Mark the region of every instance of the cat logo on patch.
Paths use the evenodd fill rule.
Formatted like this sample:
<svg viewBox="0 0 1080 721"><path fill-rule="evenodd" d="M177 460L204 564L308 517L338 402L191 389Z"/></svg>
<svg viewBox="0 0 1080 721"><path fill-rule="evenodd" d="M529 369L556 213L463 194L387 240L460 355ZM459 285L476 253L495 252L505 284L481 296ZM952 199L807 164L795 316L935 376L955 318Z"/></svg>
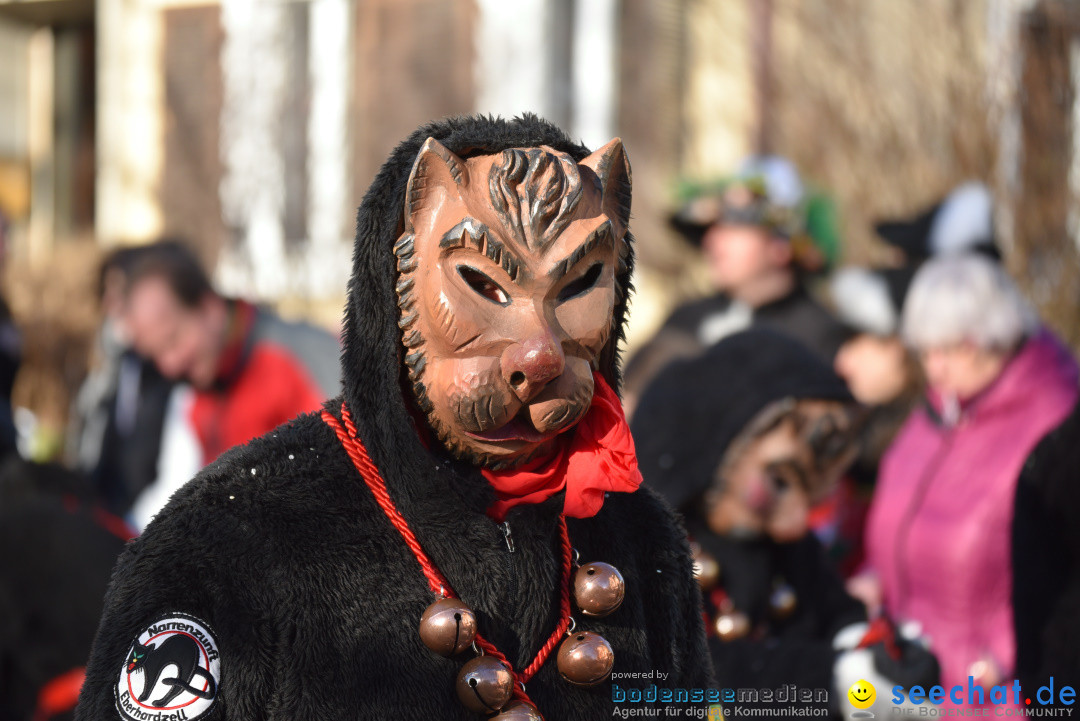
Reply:
<svg viewBox="0 0 1080 721"><path fill-rule="evenodd" d="M116 707L122 718L132 721L197 721L209 712L217 695L220 676L220 651L207 623L190 615L172 612L151 623L132 643L123 662L115 690Z"/></svg>

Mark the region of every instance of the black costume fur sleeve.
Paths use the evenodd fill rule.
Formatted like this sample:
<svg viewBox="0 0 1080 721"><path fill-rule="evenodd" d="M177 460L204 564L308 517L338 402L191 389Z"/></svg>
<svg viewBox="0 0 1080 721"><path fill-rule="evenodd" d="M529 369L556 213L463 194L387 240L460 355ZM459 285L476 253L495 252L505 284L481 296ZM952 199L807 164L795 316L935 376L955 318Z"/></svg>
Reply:
<svg viewBox="0 0 1080 721"><path fill-rule="evenodd" d="M1074 517L1080 507L1080 406L1076 406L1064 423L1045 436L1026 461L1017 485L1012 533L1013 607L1017 646L1016 672L1027 693L1033 694L1053 676L1058 687L1080 685L1080 623L1076 612L1080 599L1080 529Z"/></svg>

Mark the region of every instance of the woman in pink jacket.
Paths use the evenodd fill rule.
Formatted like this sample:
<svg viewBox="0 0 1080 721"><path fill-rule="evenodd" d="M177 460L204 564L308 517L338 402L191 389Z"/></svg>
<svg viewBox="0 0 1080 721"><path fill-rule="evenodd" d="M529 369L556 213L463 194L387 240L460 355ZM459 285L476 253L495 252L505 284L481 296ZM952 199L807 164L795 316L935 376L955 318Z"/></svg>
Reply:
<svg viewBox="0 0 1080 721"><path fill-rule="evenodd" d="M1077 366L1067 350L1045 329L1000 266L979 255L939 257L925 265L916 276L904 308L902 334L919 355L928 383L927 403L912 414L884 458L867 526L867 573L852 582L850 589L900 623L915 622L940 660L944 688L959 684L967 687L969 675L987 690L1014 677L1015 645L1011 605L1010 531L1017 480L1025 459L1041 438L1063 420L1077 400Z"/></svg>

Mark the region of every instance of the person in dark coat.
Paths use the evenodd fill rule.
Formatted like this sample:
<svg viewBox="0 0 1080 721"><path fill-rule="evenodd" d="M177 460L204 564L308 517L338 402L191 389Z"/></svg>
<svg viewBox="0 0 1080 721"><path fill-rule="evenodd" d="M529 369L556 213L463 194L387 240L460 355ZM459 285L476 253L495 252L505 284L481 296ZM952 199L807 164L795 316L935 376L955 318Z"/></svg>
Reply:
<svg viewBox="0 0 1080 721"><path fill-rule="evenodd" d="M1025 462L1018 481L1012 531L1012 601L1016 640L1016 673L1026 693L1032 696L1053 677L1056 690L1066 686L1080 687L1080 624L1076 612L1080 599L1080 530L1076 521L1080 502L1080 405L1075 404L1069 416L1041 440Z"/></svg>
<svg viewBox="0 0 1080 721"><path fill-rule="evenodd" d="M179 491L116 566L77 718L296 719L477 719L466 703L505 718L594 719L613 716L618 691L640 683L629 675L651 673L665 689L709 689L713 682L687 540L666 503L640 484L632 443L614 392L632 260L629 165L618 140L591 154L553 126L529 114L519 119L455 118L422 126L394 151L370 187L360 208L345 318L342 396L260 438L228 451ZM566 598L573 557L625 593L610 616L588 616ZM453 610L433 621L420 618L441 595ZM162 669L181 656L186 664L176 679ZM611 564L622 574L620 583L590 561ZM467 642L474 618L481 658ZM680 702L685 707L706 697L701 691ZM447 386L468 392L451 400Z"/></svg>
<svg viewBox="0 0 1080 721"><path fill-rule="evenodd" d="M35 464L9 453L0 460L0 688L5 689L0 701L0 720L66 721L72 718L86 663L103 608L103 597L116 559L132 532L121 520L100 507L86 478L54 464Z"/></svg>
<svg viewBox="0 0 1080 721"><path fill-rule="evenodd" d="M694 187L687 202L671 217L671 224L690 245L701 250L715 292L706 298L690 301L676 308L653 338L632 357L626 369L628 408L659 370L673 359L693 356L727 336L750 327L764 326L797 339L830 363L848 334L843 325L811 295L808 285L812 278L828 269L837 254L839 244L832 207L825 198L805 190L795 168L783 157L766 156L750 158L736 176L717 186Z"/></svg>
<svg viewBox="0 0 1080 721"><path fill-rule="evenodd" d="M697 570L705 593L710 648L718 678L730 687L777 688L793 682L800 688L825 690L831 699L844 698L850 685L861 679L872 680L883 697L882 677L898 683L932 681L934 660L919 647L895 636L887 621L870 626L861 602L848 595L809 526L809 508L828 493L854 458L861 414L843 382L824 362L794 340L767 329L752 329L726 338L695 359L677 361L662 372L644 393L632 426L645 483L663 494L682 514L697 551Z"/></svg>
<svg viewBox="0 0 1080 721"><path fill-rule="evenodd" d="M102 599L115 561L132 531L118 518L106 511L88 478L55 464L41 464L24 460L18 453L10 398L21 358L19 333L6 302L0 296L0 690L0 721L67 721L72 718L88 655L103 607ZM6 253L6 222L0 214L0 264Z"/></svg>

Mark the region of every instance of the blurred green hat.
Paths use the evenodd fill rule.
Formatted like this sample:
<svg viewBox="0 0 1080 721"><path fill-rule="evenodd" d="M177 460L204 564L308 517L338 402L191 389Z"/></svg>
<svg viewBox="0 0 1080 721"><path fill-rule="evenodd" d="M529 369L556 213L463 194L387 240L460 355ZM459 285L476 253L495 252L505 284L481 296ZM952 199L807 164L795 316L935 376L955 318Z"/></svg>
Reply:
<svg viewBox="0 0 1080 721"><path fill-rule="evenodd" d="M827 271L839 259L840 239L836 206L826 194L805 188L792 164L779 156L755 156L746 161L736 175L725 178L702 181L683 179L677 185L675 193L679 208L670 218L671 225L692 245L700 247L705 231L714 224L749 225L763 227L792 243L795 262L802 270L812 273Z"/></svg>

